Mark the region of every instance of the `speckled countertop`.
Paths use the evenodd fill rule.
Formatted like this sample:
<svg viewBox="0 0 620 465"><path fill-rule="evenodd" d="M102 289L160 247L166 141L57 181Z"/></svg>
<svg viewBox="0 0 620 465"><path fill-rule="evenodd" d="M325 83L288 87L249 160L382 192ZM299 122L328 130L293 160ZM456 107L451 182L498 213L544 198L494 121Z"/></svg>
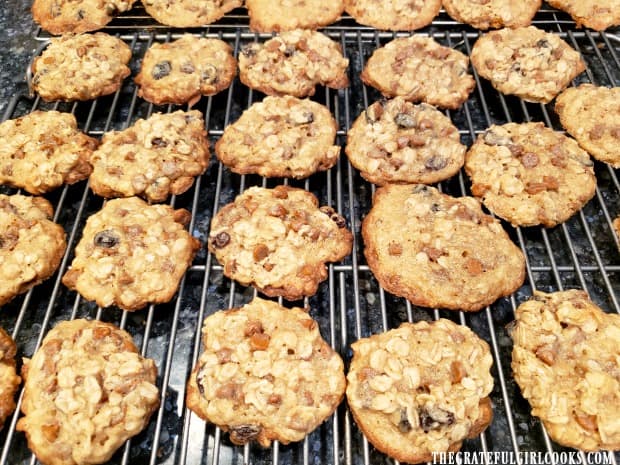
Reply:
<svg viewBox="0 0 620 465"><path fill-rule="evenodd" d="M2 116L14 93L27 91L25 76L27 66L37 47L38 43L34 37L37 29L30 12L31 0L1 0L0 5L0 116Z"/></svg>

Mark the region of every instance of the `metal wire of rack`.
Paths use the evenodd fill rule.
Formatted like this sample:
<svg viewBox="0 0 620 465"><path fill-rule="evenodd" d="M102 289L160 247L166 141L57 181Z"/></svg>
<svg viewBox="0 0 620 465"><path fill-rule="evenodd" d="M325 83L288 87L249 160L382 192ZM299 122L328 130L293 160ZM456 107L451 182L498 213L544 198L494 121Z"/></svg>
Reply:
<svg viewBox="0 0 620 465"><path fill-rule="evenodd" d="M274 186L283 183L305 188L345 216L354 234L353 253L341 263L329 266L329 275L316 296L292 304L309 308L324 336L348 363L351 355L348 347L355 339L398 326L401 322L444 317L467 325L490 344L494 360L495 387L492 393L495 417L489 428L476 439L465 441L462 451L477 452L523 452L565 452L569 450L552 443L515 385L510 368L511 341L504 327L513 319L515 308L537 289L548 291L576 288L586 289L594 301L607 311L619 312L620 255L618 238L612 232L611 220L620 214L620 186L616 171L600 162L595 163L598 186L594 199L577 215L554 229L505 227L527 258L527 282L515 293L474 314L422 309L382 291L365 263L360 232L361 221L370 207L374 187L362 179L343 156L333 169L301 181L234 175L214 159L189 192L169 199L171 206L187 208L192 214L189 230L205 244L211 218L219 208L251 185ZM162 402L146 431L129 441L110 461L115 464L320 464L324 463L373 464L394 462L370 446L353 422L345 401L332 417L300 443L285 446L275 443L269 450L253 445L232 446L225 433L192 415L184 406L185 382L200 352L200 328L204 317L218 310L244 304L257 293L225 278L217 261L203 248L196 257L173 302L132 313L100 308L62 287L60 278L67 268L87 217L101 208L104 201L91 193L86 182L60 189L46 196L55 206L55 220L66 228L68 248L57 273L49 280L2 308L0 324L13 333L21 356L31 356L48 330L59 321L82 317L113 322L131 333L143 354L157 361ZM346 16L334 25L322 30L339 43L350 62L351 87L338 92L321 88L313 98L329 107L340 125L336 142L343 146L352 120L381 95L361 83L359 73L374 49L403 34L382 32L360 26ZM173 111L173 106L156 107L141 100L130 78L116 94L90 102L50 104L23 94L12 99L2 120L18 117L36 109L66 111L75 114L82 130L92 136L124 128L155 111ZM119 36L133 48L132 75L137 73L142 55L152 43L174 40L183 32L220 38L232 44L236 57L244 44L270 36L249 32L246 11L237 9L213 26L182 31L155 24L139 6L111 23L104 31ZM551 105L532 104L500 94L475 74L476 89L462 109L445 112L459 129L463 143L469 144L491 124L537 120L561 131ZM535 26L557 33L582 54L589 67L576 81L616 87L620 82L620 38L614 34L577 30L568 16L544 6L535 17ZM249 106L263 97L235 81L226 92L200 101L195 107L203 112L211 143ZM441 43L468 53L480 33L453 21L443 11L431 26L416 33L428 34ZM14 430L19 414L12 415L0 435L0 465L30 463L37 461L27 448L24 436ZM438 185L445 192L458 196L470 194L468 178L462 173ZM601 460L617 465L620 455L607 453ZM37 40L46 41L48 36L39 30ZM15 193L14 189L0 187L1 193ZM489 456L482 456L482 463L489 463Z"/></svg>

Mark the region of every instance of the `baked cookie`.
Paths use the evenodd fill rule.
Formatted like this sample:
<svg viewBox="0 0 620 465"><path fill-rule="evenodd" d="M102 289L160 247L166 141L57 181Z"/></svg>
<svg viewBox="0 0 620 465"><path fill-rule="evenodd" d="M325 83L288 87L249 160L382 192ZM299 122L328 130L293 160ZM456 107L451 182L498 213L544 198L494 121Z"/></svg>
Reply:
<svg viewBox="0 0 620 465"><path fill-rule="evenodd" d="M74 115L55 111L42 111L36 110L20 118L6 121L0 124L0 183L23 189L32 194L44 194L64 184L72 184L88 177L92 169L89 163L90 156L98 144L97 140L80 132Z"/></svg>
<svg viewBox="0 0 620 465"><path fill-rule="evenodd" d="M508 27L512 28L529 26L532 19L542 4L542 0L527 0L516 2L509 0L488 0L484 1L476 0L443 0L443 5L448 15L457 21L468 24L478 29L484 30Z"/></svg>
<svg viewBox="0 0 620 465"><path fill-rule="evenodd" d="M207 246L223 266L224 275L245 285L251 285L270 297L281 296L288 300L296 300L316 294L320 282L327 278L326 262L339 261L351 252L353 238L351 233L346 227L346 220L327 205L318 209L318 201L314 195L304 190L285 186L279 186L273 189L251 187L237 197L234 202L223 207L213 218Z"/></svg>
<svg viewBox="0 0 620 465"><path fill-rule="evenodd" d="M157 369L154 361L141 356L128 333L109 323L80 319L61 322L46 335L41 346L30 360L25 359L22 373L25 383L21 409L25 416L18 421L16 430L25 432L29 447L43 465L75 465L98 464L108 461L114 453L126 440L142 431L147 425L150 417L159 405L159 392L156 385Z"/></svg>
<svg viewBox="0 0 620 465"><path fill-rule="evenodd" d="M409 31L419 29L429 25L441 9L441 0L386 0L379 2L371 0L344 0L345 4L345 11L348 13L360 24L384 30L401 31Z"/></svg>
<svg viewBox="0 0 620 465"><path fill-rule="evenodd" d="M512 355L512 370L523 395L529 402L532 409L531 413L541 419L550 437L559 444L587 451L620 449L620 378L620 316L616 314L607 314L590 301L586 292L575 290L547 294L535 291L533 298L520 305L516 312L516 323L512 331L514 343Z"/></svg>
<svg viewBox="0 0 620 465"><path fill-rule="evenodd" d="M187 34L172 42L154 44L146 51L139 74L135 78L135 82L139 86L138 95L148 101L159 105L170 103L179 104L196 102L202 95L211 96L229 87L236 74L237 62L233 56L231 47L222 40L209 38L201 38Z"/></svg>
<svg viewBox="0 0 620 465"><path fill-rule="evenodd" d="M489 210L516 226L529 226L540 225L552 227L565 221L582 208L594 196L596 185L593 164L586 152L579 147L576 141L539 123L509 123L501 126L493 125L479 136L466 155L465 169L472 181L471 189L474 196L479 197Z"/></svg>
<svg viewBox="0 0 620 465"><path fill-rule="evenodd" d="M284 177L305 178L318 171L329 169L337 162L340 152L340 146L334 144L338 124L327 107L307 99L301 100L293 96L272 97L268 96L262 101L254 104L234 123L226 127L222 136L216 144L215 149L218 159L236 173L243 174L257 174L268 177Z"/></svg>
<svg viewBox="0 0 620 465"><path fill-rule="evenodd" d="M187 406L199 416L229 432L231 441L237 445L255 441L267 448L275 439L284 444L301 440L332 414L344 396L345 382L343 360L321 337L317 323L303 309L282 307L275 302L257 298L243 307L217 312L206 318L202 329L204 349L188 381L187 394Z"/></svg>
<svg viewBox="0 0 620 465"><path fill-rule="evenodd" d="M401 96L409 101L423 102L443 108L457 109L466 101L475 84L473 77L468 72L469 60L467 56L456 50L441 45L429 37L415 35L413 36L394 39L381 48L376 49L368 60L361 74L361 78L364 83L377 89L386 97Z"/></svg>
<svg viewBox="0 0 620 465"><path fill-rule="evenodd" d="M2 429L5 421L14 411L16 406L15 401L15 395L21 382L21 378L16 373L16 363L15 358L17 349L15 343L9 334L2 328L0 328L0 429Z"/></svg>
<svg viewBox="0 0 620 465"><path fill-rule="evenodd" d="M617 237L618 237L620 241L620 216L614 219L612 224Z"/></svg>
<svg viewBox="0 0 620 465"><path fill-rule="evenodd" d="M344 9L344 5L342 0L265 0L246 0L245 5L248 9L250 29L257 32L278 32L297 29L315 29L326 26L338 20Z"/></svg>
<svg viewBox="0 0 620 465"><path fill-rule="evenodd" d="M620 113L620 87L609 88L605 87L599 87L589 84L582 84L578 87L571 87L562 92L557 98L555 104L555 110L559 117L562 125L570 135L576 139L580 146L598 160L609 164L615 168L620 168L620 153L617 148L620 141L620 124L618 120Z"/></svg>
<svg viewBox="0 0 620 465"><path fill-rule="evenodd" d="M31 89L37 92L43 100L80 101L90 100L116 92L120 88L125 77L131 73L127 65L131 58L131 51L128 45L120 39L101 32L93 34L70 34L50 39L50 45L33 61Z"/></svg>
<svg viewBox="0 0 620 465"><path fill-rule="evenodd" d="M251 43L244 46L239 56L239 69L241 82L251 88L269 95L292 95L298 97L314 96L316 84L336 89L346 88L349 84L347 73L348 59L343 57L340 45L321 33L316 31L296 30L284 32L263 43Z"/></svg>
<svg viewBox="0 0 620 465"><path fill-rule="evenodd" d="M179 27L197 27L213 23L235 8L242 6L242 0L177 0L173 1L167 0L141 0L147 13L157 21L168 26Z"/></svg>
<svg viewBox="0 0 620 465"><path fill-rule="evenodd" d="M63 277L62 282L72 290L77 290L85 299L95 301L101 307L115 306L128 311L138 310L150 303L164 303L170 301L175 293L183 276L201 243L183 228L189 221L189 212L183 209L175 210L166 205L148 205L138 197L109 200L100 211L88 218L80 241L75 250L75 257L70 268Z"/></svg>
<svg viewBox="0 0 620 465"><path fill-rule="evenodd" d="M34 21L40 25L44 30L57 35L68 33L79 33L97 30L102 28L112 20L117 15L131 9L136 0L38 0L34 0L32 4L32 13Z"/></svg>
<svg viewBox="0 0 620 465"><path fill-rule="evenodd" d="M53 207L48 201L41 197L34 197L19 195L6 195L0 194L0 264L0 306L4 305L17 295L23 293L48 278L55 272L59 265L66 248L66 242L64 228L50 220L53 215Z"/></svg>
<svg viewBox="0 0 620 465"><path fill-rule="evenodd" d="M208 165L209 157L207 134L204 128L203 114L196 110L186 112L180 111L166 114L156 113L145 119L139 119L130 127L122 131L105 133L100 146L91 156L93 170L90 180L90 186L95 193L104 197L121 197L140 196L146 198L150 202L164 202L170 194L180 194L187 191L193 185L194 177L203 174Z"/></svg>
<svg viewBox="0 0 620 465"><path fill-rule="evenodd" d="M620 0L549 0L548 3L553 7L564 11L570 14L578 27L584 26L598 31L602 31L612 26L620 25Z"/></svg>
<svg viewBox="0 0 620 465"><path fill-rule="evenodd" d="M517 290L525 279L525 264L523 254L512 242L497 219L483 213L478 201L470 197L454 198L426 185L387 185L376 190L372 208L362 223L362 234L365 246L364 253L370 269L384 290L405 298L415 305L453 310L476 311Z"/></svg>
<svg viewBox="0 0 620 465"><path fill-rule="evenodd" d="M388 183L420 183L431 184L449 178L458 172L463 164L466 147L460 143L459 132L448 117L430 105L425 104L415 105L399 97L392 100L375 102L355 120L347 135L346 153L353 166L358 169L366 180L381 185Z"/></svg>
<svg viewBox="0 0 620 465"><path fill-rule="evenodd" d="M494 88L503 93L515 95L526 101L548 103L576 77L585 70L585 65L579 53L573 49L556 34L548 33L533 26L492 31L479 38L474 45L471 54L472 64L481 76L490 81Z"/></svg>
<svg viewBox="0 0 620 465"><path fill-rule="evenodd" d="M430 462L435 453L459 451L463 439L478 436L491 423L492 411L489 395L493 387L493 379L490 373L492 358L487 344L468 328L443 318L433 322L403 323L399 328L358 340L352 344L353 356L347 378L347 400L354 419L366 437L377 449L402 462L411 463Z"/></svg>

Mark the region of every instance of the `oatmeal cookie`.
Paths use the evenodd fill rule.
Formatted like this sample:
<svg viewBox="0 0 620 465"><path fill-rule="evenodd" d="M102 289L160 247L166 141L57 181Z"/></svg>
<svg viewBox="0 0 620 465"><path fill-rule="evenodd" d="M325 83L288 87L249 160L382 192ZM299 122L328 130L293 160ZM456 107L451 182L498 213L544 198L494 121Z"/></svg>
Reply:
<svg viewBox="0 0 620 465"><path fill-rule="evenodd" d="M160 23L170 26L177 27L196 27L210 24L221 18L227 13L243 4L242 0L141 0L147 13Z"/></svg>
<svg viewBox="0 0 620 465"><path fill-rule="evenodd" d="M236 61L232 54L232 49L227 43L219 39L201 38L187 34L172 42L154 44L146 51L139 74L135 78L135 82L139 86L138 95L148 101L160 105L170 103L179 104L196 102L202 95L211 96L229 87L236 74Z"/></svg>
<svg viewBox="0 0 620 465"><path fill-rule="evenodd" d="M489 210L516 226L532 226L541 224L546 227L552 227L565 221L582 208L594 196L596 185L593 164L588 154L578 146L576 141L539 123L509 123L501 126L494 125L479 136L466 155L465 169L472 181L472 193L482 201Z"/></svg>
<svg viewBox="0 0 620 465"><path fill-rule="evenodd" d="M354 419L366 437L377 449L402 462L415 463L431 461L434 453L458 451L464 439L478 436L491 423L492 411L489 395L493 387L493 379L490 373L492 358L488 345L467 327L458 325L445 318L433 322L403 323L399 328L358 340L352 344L353 356L347 378L347 400Z"/></svg>
<svg viewBox="0 0 620 465"><path fill-rule="evenodd" d="M516 2L512 0L443 0L443 5L448 15L457 21L468 24L478 29L484 30L508 27L512 28L529 26L532 19L542 4L542 0L527 0Z"/></svg>
<svg viewBox="0 0 620 465"><path fill-rule="evenodd" d="M579 53L573 49L556 34L548 33L533 26L492 31L479 38L474 45L471 54L472 64L481 76L490 81L493 87L504 94L516 95L526 101L548 103L585 69L585 65Z"/></svg>
<svg viewBox="0 0 620 465"><path fill-rule="evenodd" d="M66 33L79 33L97 30L102 28L116 16L131 9L136 0L34 0L32 4L32 13L34 21L40 25L46 31L58 35Z"/></svg>
<svg viewBox="0 0 620 465"><path fill-rule="evenodd" d="M70 268L63 277L63 283L72 290L77 290L85 299L95 301L101 308L113 305L128 311L138 310L150 303L164 303L171 300L200 243L184 229L190 218L189 212L183 209L174 210L168 205L149 205L137 197L109 200L100 211L88 218L80 241L75 250L75 257Z"/></svg>
<svg viewBox="0 0 620 465"><path fill-rule="evenodd" d="M299 29L317 29L328 25L338 20L344 9L343 0L256 0L246 0L250 23L250 29L257 32L278 32Z"/></svg>
<svg viewBox="0 0 620 465"><path fill-rule="evenodd" d="M429 25L441 9L441 0L384 0L379 2L372 0L345 0L345 10L360 24L383 30L402 31L409 31L422 28Z"/></svg>
<svg viewBox="0 0 620 465"><path fill-rule="evenodd" d="M251 88L269 95L292 95L298 97L314 96L316 85L324 85L331 88L340 89L350 85L347 74L348 60L342 56L341 46L322 33L316 31L296 30L284 32L263 43L250 43L243 47L239 56L239 69L241 82Z"/></svg>
<svg viewBox="0 0 620 465"><path fill-rule="evenodd" d="M483 213L478 201L471 197L454 198L426 185L387 185L376 190L372 208L362 223L362 234L365 246L364 252L369 267L382 287L389 292L406 298L414 304L426 307L468 311L478 311L501 297L509 295L520 287L525 277L525 262L522 252L510 239L497 219Z"/></svg>
<svg viewBox="0 0 620 465"><path fill-rule="evenodd" d="M620 0L548 0L549 5L553 7L564 11L571 15L578 27L584 26L599 31L603 31L608 28L613 26L620 25Z"/></svg>
<svg viewBox="0 0 620 465"><path fill-rule="evenodd" d="M0 124L0 177L0 183L23 189L32 194L41 194L51 191L64 184L72 184L87 178L92 170L89 161L90 156L97 145L99 141L80 132L74 115L55 111L36 111L19 118L6 121Z"/></svg>
<svg viewBox="0 0 620 465"><path fill-rule="evenodd" d="M235 173L244 174L257 174L268 177L284 177L305 178L318 171L329 169L337 162L340 152L340 146L334 144L337 131L337 124L329 109L322 105L307 99L302 100L292 96L272 97L268 96L262 101L254 104L234 123L226 127L222 136L214 147L218 158Z"/></svg>
<svg viewBox="0 0 620 465"><path fill-rule="evenodd" d="M342 358L321 338L317 323L303 309L282 307L275 302L257 298L243 307L217 312L206 318L202 329L204 349L189 379L187 390L187 406L199 416L229 432L231 441L237 445L255 441L267 448L275 439L284 444L301 440L333 413L343 397L346 383Z"/></svg>
<svg viewBox="0 0 620 465"><path fill-rule="evenodd" d="M22 374L25 381L24 394L21 409L25 416L18 421L16 430L25 432L29 447L43 465L81 465L106 463L126 440L142 431L159 404L159 392L156 384L157 369L153 360L141 356L128 333L109 323L79 319L60 323L46 335L41 346L30 360L25 359Z"/></svg>
<svg viewBox="0 0 620 465"><path fill-rule="evenodd" d="M50 39L50 44L32 63L32 89L38 93L43 100L80 101L90 100L116 92L120 88L125 77L131 73L127 65L131 58L131 51L128 45L120 39L101 32L91 34L70 34Z"/></svg>
<svg viewBox="0 0 620 465"><path fill-rule="evenodd" d="M208 243L209 249L223 266L224 275L245 285L251 285L270 297L281 296L288 300L296 300L316 294L320 282L327 278L326 262L339 261L351 252L353 238L351 233L346 227L345 219L328 206L318 207L318 201L314 195L304 190L285 186L279 186L273 189L251 187L236 198L234 202L223 207L213 218Z"/></svg>
<svg viewBox="0 0 620 465"><path fill-rule="evenodd" d="M459 132L450 119L432 106L425 104L415 105L399 97L392 100L375 102L355 120L347 135L346 153L353 166L360 170L362 177L371 182L381 185L388 183L418 183L431 184L449 178L458 172L463 165L466 147L460 143Z"/></svg>
<svg viewBox="0 0 620 465"><path fill-rule="evenodd" d="M4 305L17 295L23 293L48 278L55 272L59 265L66 248L66 239L64 229L52 221L53 211L52 205L44 198L19 195L6 195L0 194L0 264L0 306Z"/></svg>
<svg viewBox="0 0 620 465"><path fill-rule="evenodd" d="M122 131L105 133L101 144L91 157L93 171L90 180L90 186L94 192L103 197L121 197L140 196L145 198L150 202L164 202L171 193L177 195L186 192L192 185L195 177L203 174L209 164L209 153L207 135L204 126L203 116L197 109L187 112L181 111L165 114L155 113L147 119L139 119L130 127Z"/></svg>
<svg viewBox="0 0 620 465"><path fill-rule="evenodd" d="M0 429L2 429L5 421L14 411L16 406L15 401L15 395L21 382L21 378L16 373L16 363L15 358L17 350L15 342L7 332L2 328L0 328Z"/></svg>
<svg viewBox="0 0 620 465"><path fill-rule="evenodd" d="M456 109L464 103L475 86L475 81L468 72L469 60L467 56L456 50L441 45L429 37L413 35L413 36L394 39L381 48L376 49L368 60L361 74L361 78L364 83L377 89L386 97L401 96L411 102L423 102L443 108Z"/></svg>
<svg viewBox="0 0 620 465"><path fill-rule="evenodd" d="M555 104L555 110L559 117L562 125L571 136L575 138L581 147L586 150L596 159L609 164L615 168L620 168L620 152L618 148L620 141L620 123L618 119L620 115L620 87L609 88L605 87L599 87L589 84L581 84L578 88L571 87L562 92L557 98Z"/></svg>
<svg viewBox="0 0 620 465"><path fill-rule="evenodd" d="M512 355L512 370L523 395L531 405L533 415L541 419L550 437L559 444L587 451L620 449L620 321L620 315L605 313L590 300L585 292L577 290L549 293L535 292L532 299L520 305L516 312L516 323L511 333L514 343Z"/></svg>

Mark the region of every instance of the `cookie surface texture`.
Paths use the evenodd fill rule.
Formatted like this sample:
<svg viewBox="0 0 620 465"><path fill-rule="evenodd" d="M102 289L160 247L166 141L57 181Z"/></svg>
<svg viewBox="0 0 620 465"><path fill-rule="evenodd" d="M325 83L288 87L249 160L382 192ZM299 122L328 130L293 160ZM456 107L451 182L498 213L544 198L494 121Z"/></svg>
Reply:
<svg viewBox="0 0 620 465"><path fill-rule="evenodd" d="M455 109L461 106L475 86L475 81L468 72L469 60L467 56L456 50L441 45L428 36L412 36L392 40L382 47L376 49L368 60L361 74L361 78L364 83L377 89L386 97L400 96L411 102L423 102L443 108Z"/></svg>
<svg viewBox="0 0 620 465"><path fill-rule="evenodd" d="M598 31L602 31L612 26L620 24L620 0L549 0L548 3L555 8L562 10L570 14L573 19L576 23L577 27L584 26Z"/></svg>
<svg viewBox="0 0 620 465"><path fill-rule="evenodd" d="M579 53L573 49L556 34L548 33L533 26L492 31L479 38L474 45L471 55L472 64L481 76L490 81L494 88L504 94L516 95L526 101L548 103L585 69L585 65Z"/></svg>
<svg viewBox="0 0 620 465"><path fill-rule="evenodd" d="M23 189L32 194L41 194L51 191L64 184L72 184L88 177L92 169L89 163L90 156L98 144L97 140L80 132L74 115L55 111L41 111L37 110L22 117L6 121L0 124L0 183Z"/></svg>
<svg viewBox="0 0 620 465"><path fill-rule="evenodd" d="M240 174L257 174L268 177L282 177L305 178L318 171L329 169L337 162L340 152L340 146L334 144L338 124L327 107L307 99L300 99L291 96L273 97L267 96L260 102L255 103L234 123L226 127L222 136L215 146L217 157L234 172Z"/></svg>
<svg viewBox="0 0 620 465"><path fill-rule="evenodd" d="M95 193L104 197L121 197L140 196L145 198L150 202L164 202L170 194L178 195L188 190L192 185L195 177L201 175L206 170L209 160L208 142L202 114L197 109L188 112L180 111L165 114L159 113L153 114L147 119L139 119L129 129L104 134L101 144L91 157L93 172L90 178L90 186Z"/></svg>
<svg viewBox="0 0 620 465"><path fill-rule="evenodd" d="M516 311L516 325L513 330L512 370L523 395L530 403L532 415L541 419L550 437L559 444L587 451L620 449L620 381L617 376L620 369L620 315L605 313L590 300L585 292L577 290L549 293L535 292L533 298L520 305Z"/></svg>
<svg viewBox="0 0 620 465"><path fill-rule="evenodd" d="M368 439L377 449L402 462L415 463L431 461L434 453L459 451L463 439L477 437L493 419L489 395L493 387L493 379L490 373L492 359L488 345L468 328L442 318L432 322L403 323L399 328L358 340L352 344L353 356L347 378L347 400L355 421Z"/></svg>
<svg viewBox="0 0 620 465"><path fill-rule="evenodd" d="M617 120L620 113L620 87L611 88L599 87L589 84L582 84L578 87L571 87L562 92L557 98L555 104L555 110L559 117L562 125L572 137L576 139L580 146L590 153L595 159L609 164L615 168L620 168L620 153L617 149L620 139L620 125Z"/></svg>
<svg viewBox="0 0 620 465"><path fill-rule="evenodd" d="M15 401L15 395L22 379L16 374L16 363L15 358L17 349L14 341L8 333L2 328L0 328L0 429L2 429L5 421L14 411L16 406Z"/></svg>
<svg viewBox="0 0 620 465"><path fill-rule="evenodd" d="M299 29L315 29L326 26L338 20L344 9L344 5L342 0L255 0L246 0L246 6L249 14L251 30L258 32L278 32Z"/></svg>
<svg viewBox="0 0 620 465"><path fill-rule="evenodd" d="M466 147L460 143L459 131L446 116L435 108L426 104L415 105L399 97L392 100L375 102L355 120L347 135L346 153L352 163L366 180L381 185L388 183L435 183L449 178L458 172L463 164Z"/></svg>
<svg viewBox="0 0 620 465"><path fill-rule="evenodd" d="M148 101L160 105L170 103L179 104L197 101L202 95L207 96L213 95L229 87L236 74L236 61L232 54L232 48L222 40L196 37L188 34L172 42L153 44L147 51L142 62L140 73L136 76L135 81L139 88L138 95Z"/></svg>
<svg viewBox="0 0 620 465"><path fill-rule="evenodd" d="M82 237L75 250L75 257L70 268L63 277L63 283L72 290L76 290L87 300L95 301L101 308L113 305L128 311L138 310L150 303L165 303L172 299L186 270L200 244L183 228L190 220L190 213L184 209L174 210L166 205L149 205L137 197L109 200L101 210L88 218Z"/></svg>
<svg viewBox="0 0 620 465"><path fill-rule="evenodd" d="M179 27L196 27L213 23L235 8L239 7L244 3L240 0L177 0L173 1L165 0L141 0L146 12L157 21L168 26Z"/></svg>
<svg viewBox="0 0 620 465"><path fill-rule="evenodd" d="M120 39L101 32L91 34L70 34L50 39L50 45L33 61L32 70L32 89L38 93L44 101L83 101L93 99L116 92L120 88L125 77L131 73L127 65L131 58L131 51L128 45Z"/></svg>
<svg viewBox="0 0 620 465"><path fill-rule="evenodd" d="M243 307L217 312L206 318L202 329L204 350L189 379L187 391L187 406L202 418L219 426L230 433L230 440L237 445L255 441L267 448L275 439L284 444L301 440L332 414L344 396L345 385L344 366L341 358L321 337L317 323L303 309L283 307L274 302L257 298Z"/></svg>
<svg viewBox="0 0 620 465"><path fill-rule="evenodd" d="M239 70L241 82L252 89L258 90L268 95L292 95L298 97L314 96L316 84L336 89L346 88L349 84L347 73L348 61L342 54L341 46L322 33L316 31L298 30L284 32L263 43L251 43L244 46L239 55Z"/></svg>
<svg viewBox="0 0 620 465"><path fill-rule="evenodd" d="M316 294L320 282L327 278L326 262L340 261L352 251L352 234L346 227L345 219L328 206L318 207L318 201L314 195L304 190L285 186L279 186L273 189L251 187L241 194L231 203L223 207L213 218L208 243L209 249L223 266L224 275L246 285L251 285L270 297L281 296L289 300L296 300Z"/></svg>
<svg viewBox="0 0 620 465"><path fill-rule="evenodd" d="M542 4L542 0L526 0L518 2L511 0L490 0L486 1L472 0L443 0L443 5L446 11L451 17L460 22L465 23L482 30L493 29L508 27L512 28L529 26L532 19Z"/></svg>
<svg viewBox="0 0 620 465"><path fill-rule="evenodd" d="M66 248L66 241L64 229L52 221L53 211L52 205L44 198L19 195L6 195L0 194L0 264L0 306L8 302L17 295L23 293L48 278L55 272L59 265Z"/></svg>
<svg viewBox="0 0 620 465"><path fill-rule="evenodd" d="M25 382L23 401L21 407L24 416L17 422L17 430L25 432L29 447L44 465L83 465L107 462L126 440L142 431L159 404L159 391L155 384L157 371L154 361L141 356L128 333L109 323L79 319L60 323L47 334L40 347L30 360L25 359L22 372Z"/></svg>
<svg viewBox="0 0 620 465"><path fill-rule="evenodd" d="M383 30L402 31L409 31L422 28L430 24L435 17L439 13L441 6L441 0L387 0L380 2L375 2L371 0L345 0L345 10L360 24Z"/></svg>
<svg viewBox="0 0 620 465"><path fill-rule="evenodd" d="M470 311L479 310L503 296L509 295L522 285L525 275L525 266L523 254L503 229L499 221L483 213L478 201L471 197L455 198L441 193L435 188L422 185L386 185L376 190L372 208L362 223L362 232L365 248L364 253L369 267L383 288L393 294L406 298L414 304L426 307ZM492 248L483 244L495 244Z"/></svg>
<svg viewBox="0 0 620 465"><path fill-rule="evenodd" d="M565 221L582 208L594 196L596 185L593 164L587 152L580 148L576 141L539 123L510 123L500 126L492 126L479 136L466 155L465 169L472 181L472 193L482 201L492 212L516 226L529 226L540 225L552 227Z"/></svg>
<svg viewBox="0 0 620 465"><path fill-rule="evenodd" d="M103 28L107 24L117 15L131 9L136 0L81 0L77 1L69 0L34 0L32 4L32 13L34 21L40 25L43 29L53 34L78 33L92 31Z"/></svg>

